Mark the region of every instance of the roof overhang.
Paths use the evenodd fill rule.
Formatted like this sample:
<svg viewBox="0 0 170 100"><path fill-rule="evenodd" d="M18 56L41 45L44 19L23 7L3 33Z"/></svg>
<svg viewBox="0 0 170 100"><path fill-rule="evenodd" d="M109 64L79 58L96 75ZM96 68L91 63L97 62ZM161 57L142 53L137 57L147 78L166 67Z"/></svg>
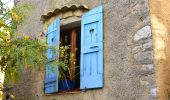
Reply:
<svg viewBox="0 0 170 100"><path fill-rule="evenodd" d="M66 18L74 16L79 17L83 15L83 13L87 12L89 9L86 5L80 5L74 4L72 5L64 6L60 8L57 8L53 11L48 12L48 13L41 16L41 21L43 21L44 22L53 17L60 17L60 19L66 19Z"/></svg>

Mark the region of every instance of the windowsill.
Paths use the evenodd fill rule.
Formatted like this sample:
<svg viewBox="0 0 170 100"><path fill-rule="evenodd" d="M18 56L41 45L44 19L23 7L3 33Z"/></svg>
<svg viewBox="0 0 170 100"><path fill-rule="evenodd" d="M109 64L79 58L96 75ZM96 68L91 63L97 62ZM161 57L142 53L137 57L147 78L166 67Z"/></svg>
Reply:
<svg viewBox="0 0 170 100"><path fill-rule="evenodd" d="M80 93L82 91L80 89L76 89L74 90L64 91L60 91L57 93L55 94L73 94Z"/></svg>
<svg viewBox="0 0 170 100"><path fill-rule="evenodd" d="M56 92L58 93L50 94L43 94L47 96L57 95L70 94L76 94L82 92L80 89L76 89L74 90L61 91Z"/></svg>
<svg viewBox="0 0 170 100"><path fill-rule="evenodd" d="M43 94L46 96L51 96L58 95L62 95L73 94L82 93L88 91L88 90L74 89L74 90L60 91L56 92L58 93L48 94ZM102 87L103 88L99 88L89 89L92 90L98 90L104 88Z"/></svg>

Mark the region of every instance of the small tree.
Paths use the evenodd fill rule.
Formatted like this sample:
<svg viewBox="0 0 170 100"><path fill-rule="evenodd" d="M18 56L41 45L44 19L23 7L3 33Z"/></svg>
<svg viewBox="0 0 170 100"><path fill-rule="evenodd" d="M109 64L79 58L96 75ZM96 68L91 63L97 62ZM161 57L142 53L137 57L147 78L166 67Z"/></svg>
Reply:
<svg viewBox="0 0 170 100"><path fill-rule="evenodd" d="M22 23L32 7L30 7L32 6L27 4L23 4L16 6L15 6L11 9L5 8L4 5L1 0L0 1L0 71L5 72L5 79L6 85L10 86L19 81L20 73L23 69L43 69L46 56L45 58L46 45L40 42L36 39L35 38L31 38L27 35L24 35L17 30L17 25L22 25Z"/></svg>

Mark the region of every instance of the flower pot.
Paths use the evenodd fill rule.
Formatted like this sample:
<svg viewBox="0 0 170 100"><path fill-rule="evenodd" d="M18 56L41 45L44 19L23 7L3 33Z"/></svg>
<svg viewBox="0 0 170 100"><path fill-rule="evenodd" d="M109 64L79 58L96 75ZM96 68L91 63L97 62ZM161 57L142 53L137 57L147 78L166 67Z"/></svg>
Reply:
<svg viewBox="0 0 170 100"><path fill-rule="evenodd" d="M59 85L58 90L61 91L70 90L74 89L75 85L73 81L71 80L66 79L64 80L59 80L58 87Z"/></svg>

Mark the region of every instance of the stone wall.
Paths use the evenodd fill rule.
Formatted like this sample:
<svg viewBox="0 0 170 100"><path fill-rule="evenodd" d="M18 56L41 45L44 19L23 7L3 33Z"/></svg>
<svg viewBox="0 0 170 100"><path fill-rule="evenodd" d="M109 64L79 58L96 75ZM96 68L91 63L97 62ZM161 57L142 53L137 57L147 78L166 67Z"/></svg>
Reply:
<svg viewBox="0 0 170 100"><path fill-rule="evenodd" d="M133 52L134 58L134 62L137 66L139 73L140 80L140 84L144 87L144 91L148 92L149 91L150 98L156 99L156 89L155 72L155 66L153 62L153 57L152 46L152 42L151 35L152 37L151 28L149 24L147 26L147 23L145 27L144 25L141 29L138 30L134 36L134 45Z"/></svg>
<svg viewBox="0 0 170 100"><path fill-rule="evenodd" d="M104 87L101 89L96 89L84 91L80 91L79 93L69 94L70 93L63 94L45 95L43 92L43 88L44 72L40 72L30 73L24 74L21 82L23 83L18 85L12 90L17 100L36 100L54 100L151 100L155 99L156 95L155 90L156 92L155 75L155 67L153 63L152 48L150 24L149 19L149 15L148 0L21 0L20 3L24 2L32 4L33 8L31 14L27 18L27 20L18 28L21 32L36 36L39 35L35 33L43 32L43 24L40 20L40 16L49 11L53 11L55 8L64 6L68 4L78 4L80 5L85 4L91 9L101 5L103 6L104 14L104 19L103 23L104 29Z"/></svg>

